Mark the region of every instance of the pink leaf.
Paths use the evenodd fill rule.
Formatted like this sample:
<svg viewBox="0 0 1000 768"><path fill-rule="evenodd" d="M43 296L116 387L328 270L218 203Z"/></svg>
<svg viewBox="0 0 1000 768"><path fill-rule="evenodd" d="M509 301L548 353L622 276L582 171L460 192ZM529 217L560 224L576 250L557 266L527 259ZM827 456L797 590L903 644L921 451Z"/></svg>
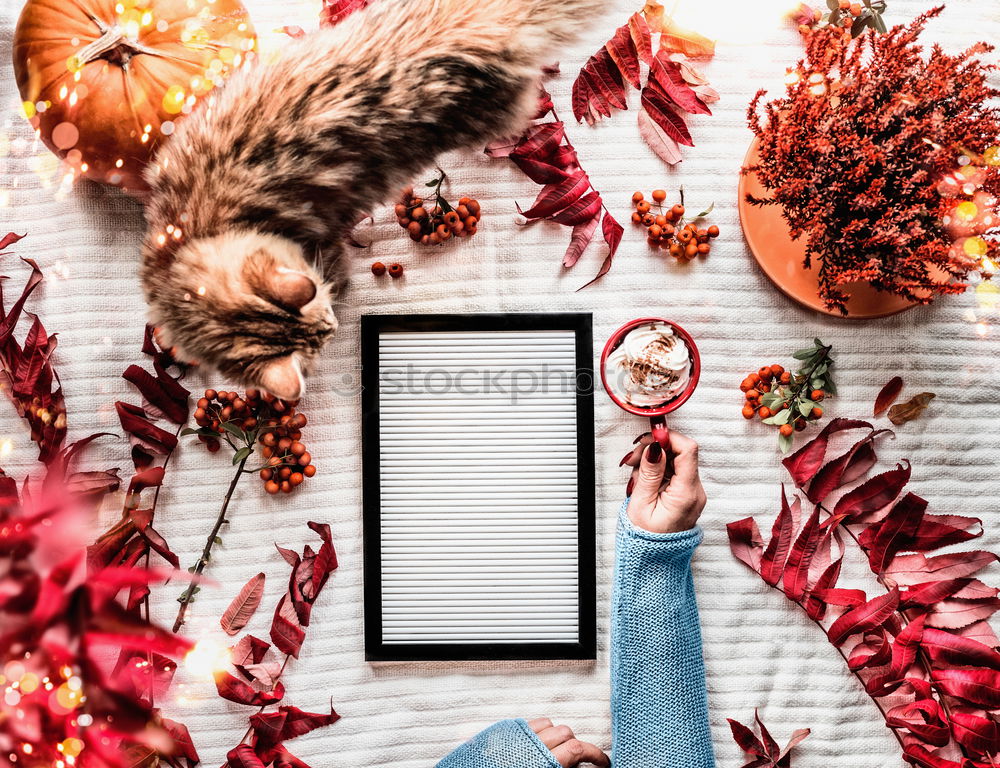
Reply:
<svg viewBox="0 0 1000 768"><path fill-rule="evenodd" d="M228 635L235 635L245 627L256 611L262 598L265 585L265 573L259 573L246 583L224 612L220 620L221 627Z"/></svg>
<svg viewBox="0 0 1000 768"><path fill-rule="evenodd" d="M1000 708L1000 672L992 669L933 669L931 673L932 680L947 694L963 700L973 705L991 709Z"/></svg>
<svg viewBox="0 0 1000 768"><path fill-rule="evenodd" d="M563 267L570 268L576 264L591 241L596 230L599 220L599 215L595 215L591 220L574 226L570 243L564 256L563 261Z"/></svg>
<svg viewBox="0 0 1000 768"><path fill-rule="evenodd" d="M297 658L305 635L294 609L287 595L281 598L275 611L270 632L271 639L275 646L282 652Z"/></svg>
<svg viewBox="0 0 1000 768"><path fill-rule="evenodd" d="M231 648L231 657L233 665L239 667L257 664L261 662L270 646L267 642L252 635L245 635Z"/></svg>
<svg viewBox="0 0 1000 768"><path fill-rule="evenodd" d="M898 555L885 570L885 575L898 585L910 585L970 576L1000 559L997 555L986 551L971 551L966 552L946 554L928 558L921 554Z"/></svg>
<svg viewBox="0 0 1000 768"><path fill-rule="evenodd" d="M711 111L698 97L696 93L685 81L680 70L680 65L670 59L662 49L656 56L651 66L648 86L658 90L660 94L671 101L683 110L693 114L704 114L711 115Z"/></svg>
<svg viewBox="0 0 1000 768"><path fill-rule="evenodd" d="M927 626L948 629L960 629L976 622L988 619L1000 608L1000 598L985 598L974 600L963 600L945 599L934 605L931 612L927 616Z"/></svg>
<svg viewBox="0 0 1000 768"><path fill-rule="evenodd" d="M680 145L659 126L644 109L638 112L638 124L640 135L650 148L665 162L671 165L677 164L683 159L680 149Z"/></svg>

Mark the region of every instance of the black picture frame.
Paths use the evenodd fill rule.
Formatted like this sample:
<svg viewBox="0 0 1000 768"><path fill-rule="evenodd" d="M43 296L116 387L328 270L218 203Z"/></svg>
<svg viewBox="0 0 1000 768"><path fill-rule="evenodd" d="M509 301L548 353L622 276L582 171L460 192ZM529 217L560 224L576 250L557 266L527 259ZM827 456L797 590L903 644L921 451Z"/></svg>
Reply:
<svg viewBox="0 0 1000 768"><path fill-rule="evenodd" d="M444 314L364 315L361 319L362 447L365 654L369 662L507 660L587 660L596 658L596 574L593 332L591 313L514 313L510 314ZM572 330L575 334L577 381L576 393L578 474L579 639L574 643L471 644L467 643L433 644L384 644L382 637L381 539L379 373L379 335L386 332L492 331L539 330Z"/></svg>

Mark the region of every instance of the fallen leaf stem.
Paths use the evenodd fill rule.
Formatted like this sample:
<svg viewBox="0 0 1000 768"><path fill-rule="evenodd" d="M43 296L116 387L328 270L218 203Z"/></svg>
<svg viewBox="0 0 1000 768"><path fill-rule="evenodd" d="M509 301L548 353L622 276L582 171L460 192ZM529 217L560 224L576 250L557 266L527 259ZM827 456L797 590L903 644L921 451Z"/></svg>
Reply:
<svg viewBox="0 0 1000 768"><path fill-rule="evenodd" d="M202 574L210 559L211 552L222 526L226 521L226 515L228 507L236 487L243 474L244 466L253 452L251 451L240 462L227 491L215 523L207 538L205 546L192 572L195 577ZM193 581L183 594L180 600L180 607L172 628L173 633L177 633L184 622L188 607L193 598L195 585Z"/></svg>

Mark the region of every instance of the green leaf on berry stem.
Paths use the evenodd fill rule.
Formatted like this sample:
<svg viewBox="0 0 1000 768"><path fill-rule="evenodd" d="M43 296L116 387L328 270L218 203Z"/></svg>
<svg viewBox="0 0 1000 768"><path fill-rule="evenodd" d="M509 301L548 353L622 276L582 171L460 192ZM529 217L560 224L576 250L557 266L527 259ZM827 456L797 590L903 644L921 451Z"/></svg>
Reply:
<svg viewBox="0 0 1000 768"><path fill-rule="evenodd" d="M799 360L805 360L813 356L816 352L815 348L806 348L795 351L793 354L793 358Z"/></svg>
<svg viewBox="0 0 1000 768"><path fill-rule="evenodd" d="M791 435L779 435L779 448L782 453L788 453L792 446L793 436Z"/></svg>
<svg viewBox="0 0 1000 768"><path fill-rule="evenodd" d="M770 425L780 426L788 423L792 415L791 410L786 408L781 410L775 415L763 420L763 423Z"/></svg>
<svg viewBox="0 0 1000 768"><path fill-rule="evenodd" d="M805 400L799 403L799 413L804 417L809 417L815 404L812 400Z"/></svg>
<svg viewBox="0 0 1000 768"><path fill-rule="evenodd" d="M232 460L232 464L236 465L248 457L252 451L252 447L246 446L241 448L235 452Z"/></svg>
<svg viewBox="0 0 1000 768"><path fill-rule="evenodd" d="M709 205L709 207L702 211L697 214L694 218L699 219L708 216L714 209L714 202Z"/></svg>
<svg viewBox="0 0 1000 768"><path fill-rule="evenodd" d="M231 422L224 422L220 425L225 431L235 436L245 442L250 442L248 435L240 428Z"/></svg>

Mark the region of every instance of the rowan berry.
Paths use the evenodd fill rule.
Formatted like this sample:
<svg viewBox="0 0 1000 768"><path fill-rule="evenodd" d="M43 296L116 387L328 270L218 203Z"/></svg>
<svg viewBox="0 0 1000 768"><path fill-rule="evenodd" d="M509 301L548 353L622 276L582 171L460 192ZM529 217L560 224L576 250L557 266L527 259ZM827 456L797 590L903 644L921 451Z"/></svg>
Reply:
<svg viewBox="0 0 1000 768"><path fill-rule="evenodd" d="M671 208L671 212L676 219L684 215L685 211L685 207L680 204L676 204Z"/></svg>
<svg viewBox="0 0 1000 768"><path fill-rule="evenodd" d="M273 495L278 493L280 489L280 485L272 480L268 480L264 485L265 491L269 494Z"/></svg>
<svg viewBox="0 0 1000 768"><path fill-rule="evenodd" d="M393 279L398 278L403 275L404 269L402 265L398 263L391 263L388 268L388 273Z"/></svg>
<svg viewBox="0 0 1000 768"><path fill-rule="evenodd" d="M666 198L666 194L665 190L659 189L653 191L651 195L654 201L658 203L662 203Z"/></svg>
<svg viewBox="0 0 1000 768"><path fill-rule="evenodd" d="M742 410L742 414L745 419L752 419L755 413L754 407L748 404L744 406Z"/></svg>
<svg viewBox="0 0 1000 768"><path fill-rule="evenodd" d="M792 373L786 371L780 375L780 380L782 384L789 384L792 379Z"/></svg>
<svg viewBox="0 0 1000 768"><path fill-rule="evenodd" d="M702 255L706 255L710 253L710 246L706 243L702 243L697 246L697 252Z"/></svg>
<svg viewBox="0 0 1000 768"><path fill-rule="evenodd" d="M770 368L772 375L778 377L785 371L784 367L779 364L771 364Z"/></svg>
<svg viewBox="0 0 1000 768"><path fill-rule="evenodd" d="M643 217L639 212L635 211L631 213L631 218L634 223L641 223Z"/></svg>
<svg viewBox="0 0 1000 768"><path fill-rule="evenodd" d="M825 391L818 389L814 389L810 394L810 399L817 402L822 400L825 395Z"/></svg>
<svg viewBox="0 0 1000 768"><path fill-rule="evenodd" d="M316 472L316 468L313 464L309 464L303 468L303 474L307 477L313 477Z"/></svg>
<svg viewBox="0 0 1000 768"><path fill-rule="evenodd" d="M662 232L662 228L654 223L648 229L648 237L652 239L657 239L661 236Z"/></svg>
<svg viewBox="0 0 1000 768"><path fill-rule="evenodd" d="M816 419L820 418L823 414L823 409L818 406L813 407L810 414L812 419Z"/></svg>
<svg viewBox="0 0 1000 768"><path fill-rule="evenodd" d="M632 196L632 203L637 204L643 201L644 197L643 193L639 191L635 191Z"/></svg>
<svg viewBox="0 0 1000 768"><path fill-rule="evenodd" d="M759 368L758 375L762 381L769 381L772 379L773 375L771 368L767 366Z"/></svg>
<svg viewBox="0 0 1000 768"><path fill-rule="evenodd" d="M762 420L768 418L772 415L770 408L766 407L767 406L763 406L758 410L758 414Z"/></svg>
<svg viewBox="0 0 1000 768"><path fill-rule="evenodd" d="M793 434L794 428L792 424L787 424L787 423L780 426L779 431L781 435L785 436L789 436Z"/></svg>
<svg viewBox="0 0 1000 768"><path fill-rule="evenodd" d="M707 229L707 233L710 238L714 238L718 237L720 232L718 226L712 225Z"/></svg>
<svg viewBox="0 0 1000 768"><path fill-rule="evenodd" d="M644 215L650 211L650 203L644 200L640 200L636 205L636 210Z"/></svg>
<svg viewBox="0 0 1000 768"><path fill-rule="evenodd" d="M386 270L386 265L380 261L376 261L371 265L371 269L372 273L376 276L381 276L385 274Z"/></svg>

